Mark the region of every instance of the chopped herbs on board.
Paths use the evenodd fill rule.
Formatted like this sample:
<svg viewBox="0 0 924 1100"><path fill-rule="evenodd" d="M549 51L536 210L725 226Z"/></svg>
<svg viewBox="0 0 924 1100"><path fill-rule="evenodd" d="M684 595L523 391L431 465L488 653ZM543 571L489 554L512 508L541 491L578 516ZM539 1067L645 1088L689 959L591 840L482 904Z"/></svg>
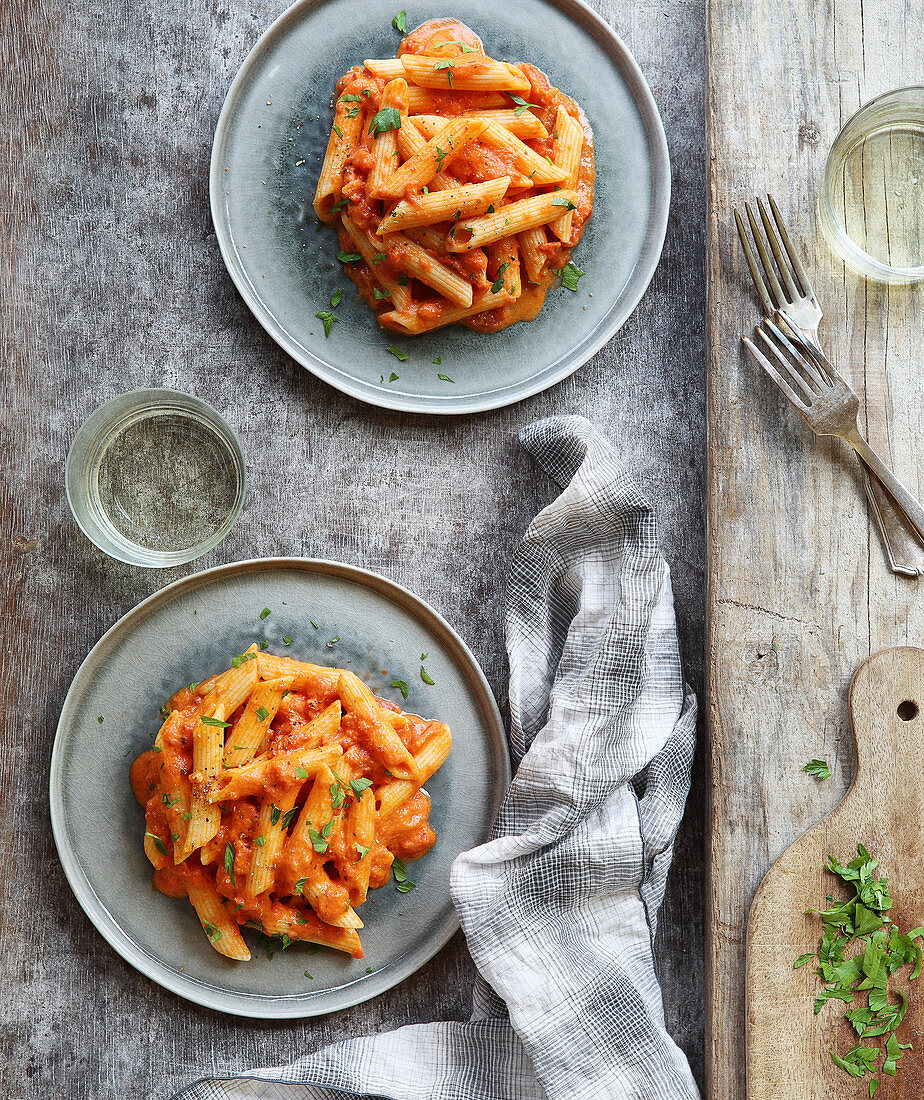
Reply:
<svg viewBox="0 0 924 1100"><path fill-rule="evenodd" d="M900 990L890 987L890 977L909 966L908 982L916 981L922 971L922 949L918 941L924 934L924 926L903 934L887 916L893 905L886 878L873 875L878 863L860 843L857 858L845 866L829 855L827 871L841 879L853 892L849 900L837 902L829 895L830 908L823 910L809 909L805 912L821 917L823 929L817 953L800 955L792 965L798 970L817 957L819 964L814 971L825 984L816 997L814 1008L816 1016L829 1000L838 1000L848 1006L844 1015L861 1041L843 1055L830 1051L833 1062L855 1079L869 1075L869 1094L872 1098L880 1084L880 1075L896 1076L899 1058L913 1044L900 1042L895 1034L906 1013L909 1001ZM861 1040L884 1039L884 1045L865 1043Z"/></svg>
<svg viewBox="0 0 924 1100"><path fill-rule="evenodd" d="M830 767L826 761L818 759L813 759L803 766L802 770L812 776L823 781L831 777Z"/></svg>

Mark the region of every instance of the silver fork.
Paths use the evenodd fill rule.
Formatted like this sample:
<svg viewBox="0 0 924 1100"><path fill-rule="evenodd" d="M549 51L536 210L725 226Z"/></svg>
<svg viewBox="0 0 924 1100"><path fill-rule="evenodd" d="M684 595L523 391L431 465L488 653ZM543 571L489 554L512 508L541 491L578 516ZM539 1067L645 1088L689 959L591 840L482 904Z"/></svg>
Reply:
<svg viewBox="0 0 924 1100"><path fill-rule="evenodd" d="M804 267L791 241L773 197L768 194L767 198L773 217L774 226L761 199L757 199L760 226L749 203L745 203L745 211L760 261L759 267L738 210L734 211L736 226L750 272L767 318L781 316L794 335L810 348L822 365L834 371L820 345L818 331L823 314ZM924 549L895 501L890 498L881 481L861 457L867 495L892 571L914 576L924 571Z"/></svg>
<svg viewBox="0 0 924 1100"><path fill-rule="evenodd" d="M797 342L793 342L778 326L768 319L755 329L762 347L745 337L744 342L750 353L791 402L816 434L840 437L850 444L895 500L920 539L924 542L924 508L895 476L862 435L858 426L859 398L843 377L827 362L822 362Z"/></svg>

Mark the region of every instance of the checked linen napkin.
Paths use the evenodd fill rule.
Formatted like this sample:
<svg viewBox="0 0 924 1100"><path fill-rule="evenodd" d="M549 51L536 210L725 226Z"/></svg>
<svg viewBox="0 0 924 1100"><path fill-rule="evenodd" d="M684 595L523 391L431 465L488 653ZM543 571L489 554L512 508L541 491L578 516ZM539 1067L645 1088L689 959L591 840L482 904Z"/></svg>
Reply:
<svg viewBox="0 0 924 1100"><path fill-rule="evenodd" d="M407 1026L393 1032L339 1042L288 1065L258 1070L230 1081L199 1081L175 1100L340 1100L346 1096L422 1100L692 1100L698 1096L686 1059L666 1032L652 945L674 841L686 798L695 736L695 698L684 690L668 568L659 551L654 516L612 448L583 417L557 417L532 424L521 432L520 442L564 492L532 521L514 558L507 589L506 628L510 667L511 750L517 768L489 842L458 857L453 866L450 890L478 972L472 1020Z"/></svg>

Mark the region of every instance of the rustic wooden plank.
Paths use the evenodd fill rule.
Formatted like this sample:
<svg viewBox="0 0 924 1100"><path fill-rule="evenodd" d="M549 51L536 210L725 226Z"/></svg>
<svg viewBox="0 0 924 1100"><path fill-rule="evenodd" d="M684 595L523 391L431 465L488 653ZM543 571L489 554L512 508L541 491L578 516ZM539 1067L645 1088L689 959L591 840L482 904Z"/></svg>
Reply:
<svg viewBox="0 0 924 1100"><path fill-rule="evenodd" d="M713 169L708 248L710 286L708 534L708 686L712 803L707 958L710 1034L707 1044L709 1095L727 1100L744 1098L744 924L752 896L765 871L784 848L839 801L854 770L853 752L847 731L846 690L853 671L871 651L921 637L922 610L918 584L891 575L868 519L855 463L840 442L815 440L743 353L738 339L759 316L731 222L731 208L759 191L772 190L809 266L826 315L821 336L835 361L865 395L864 412L871 441L892 457L897 474L920 496L923 472L915 448L923 386L911 315L921 291L875 286L845 269L820 237L813 210L827 150L841 125L863 100L919 78L924 15L919 6L875 0L804 4L787 0L771 5L729 0L711 5L707 120ZM800 771L816 755L832 761L834 780L819 784Z"/></svg>
<svg viewBox="0 0 924 1100"><path fill-rule="evenodd" d="M663 263L647 296L620 336L572 379L507 411L449 420L377 412L319 383L279 351L253 320L222 267L208 213L207 170L212 130L228 84L258 34L285 5L281 2L165 0L155 7L84 0L18 0L0 7L0 111L8 127L0 151L0 206L5 246L0 252L4 408L0 436L5 477L0 480L3 746L0 756L0 981L8 992L0 1036L0 1092L14 1099L64 1092L72 1099L166 1095L196 1075L290 1059L333 1039L432 1018L460 1019L468 1015L472 966L460 938L389 995L326 1019L277 1023L248 1022L194 1008L141 977L111 951L84 917L62 876L48 830L46 780L53 733L65 691L85 653L109 625L143 598L185 572L245 557L298 553L341 559L385 573L417 591L461 628L502 700L506 679L501 622L504 568L529 520L556 492L516 447L515 431L533 418L557 412L586 412L609 432L658 505L674 576L689 679L700 682L702 624L703 235L699 217L705 195L702 109L704 17L701 3L609 0L599 6L637 54L663 109L675 166L674 211ZM186 570L142 571L108 560L85 541L70 519L61 484L64 455L78 424L105 399L132 387L161 384L199 393L225 414L240 434L249 460L250 490L242 518L224 545ZM701 786L684 830L658 939L669 1025L698 1067L702 1064Z"/></svg>

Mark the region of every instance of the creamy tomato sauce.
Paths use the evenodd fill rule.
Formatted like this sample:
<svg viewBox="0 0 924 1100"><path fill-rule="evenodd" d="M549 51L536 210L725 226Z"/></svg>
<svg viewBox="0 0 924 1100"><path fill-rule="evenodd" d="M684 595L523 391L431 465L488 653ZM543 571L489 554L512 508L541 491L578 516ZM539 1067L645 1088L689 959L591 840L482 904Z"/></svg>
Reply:
<svg viewBox="0 0 924 1100"><path fill-rule="evenodd" d="M463 318L460 323L480 332L496 332L516 322L533 320L542 308L548 290L559 283L557 274L569 261L593 210L595 163L593 138L586 116L576 102L554 86L538 68L524 61L516 65L529 82L530 92L517 93L549 131L546 139L521 139L541 157L552 158L557 109L561 106L578 122L584 134L570 237L567 245L549 233L542 249L548 261L538 282L530 283L521 262L521 297L499 307ZM514 154L476 139L448 162L446 171L462 185L482 182L508 175L512 180L505 202L558 189L551 185L534 188L519 170ZM397 56L433 54L452 60L456 71L467 65L477 69L463 48L483 54L483 43L471 29L453 18L431 19L408 34L398 48ZM342 190L352 222L374 233L392 204L366 196L366 183L373 166L372 138L365 125L361 143L346 165ZM430 327L437 327L454 306L422 282L402 274L400 246L389 244L386 236L374 267L410 287L421 318ZM521 105L508 94L495 92L457 92L428 89L428 113L450 118L471 111L504 108L513 109ZM440 252L438 259L472 284L476 302L485 296L499 274L491 268L485 249L461 253ZM357 95L367 116L379 110L387 79L357 65L338 81L336 96ZM378 292L372 267L363 259L345 264L346 273L384 326L403 333L404 329L390 323L388 315L395 307L389 298ZM342 224L337 232L341 252L355 256L355 244ZM421 190L408 189L402 198L410 204L420 200ZM445 235L454 229L450 221L432 227Z"/></svg>

